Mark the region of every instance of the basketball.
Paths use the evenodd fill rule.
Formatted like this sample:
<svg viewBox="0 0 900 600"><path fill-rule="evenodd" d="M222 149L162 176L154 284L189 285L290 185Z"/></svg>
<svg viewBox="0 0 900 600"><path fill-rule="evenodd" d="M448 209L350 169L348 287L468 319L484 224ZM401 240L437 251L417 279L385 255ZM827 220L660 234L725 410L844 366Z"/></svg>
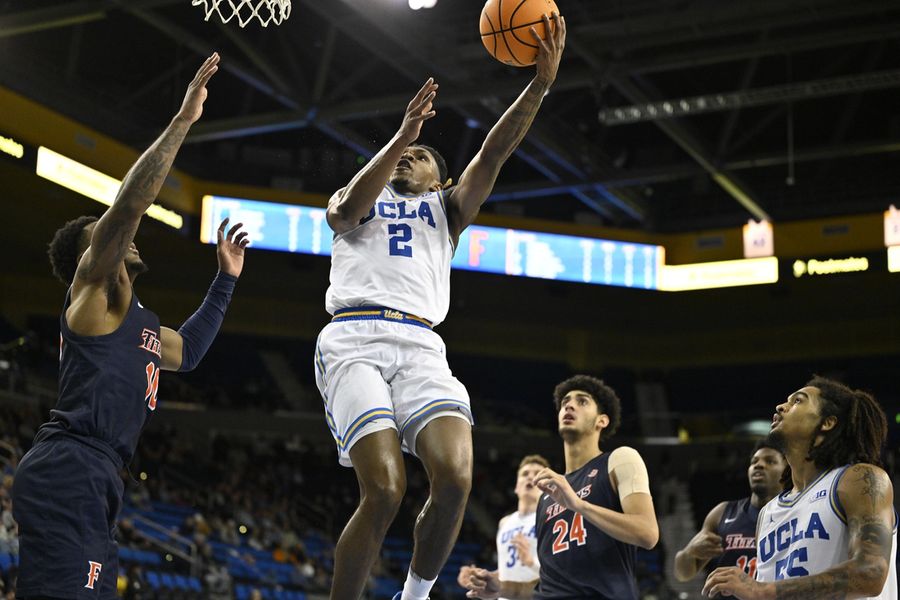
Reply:
<svg viewBox="0 0 900 600"><path fill-rule="evenodd" d="M545 40L547 33L542 23L542 17L546 14L549 18L553 12L559 12L554 0L492 0L488 0L482 10L480 22L480 31L482 42L489 53L498 60L508 65L522 67L535 64L538 48L529 28L534 27L539 35ZM551 28L555 30L555 24L551 19Z"/></svg>

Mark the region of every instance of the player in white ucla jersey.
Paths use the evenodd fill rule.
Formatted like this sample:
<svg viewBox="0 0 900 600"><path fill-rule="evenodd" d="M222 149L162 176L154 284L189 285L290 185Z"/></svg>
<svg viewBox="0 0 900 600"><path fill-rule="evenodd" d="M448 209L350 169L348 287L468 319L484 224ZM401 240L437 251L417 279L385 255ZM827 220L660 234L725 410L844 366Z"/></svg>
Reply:
<svg viewBox="0 0 900 600"><path fill-rule="evenodd" d="M866 598L882 600L898 600L896 567L897 515L894 509L892 482L880 466L879 457L887 436L886 416L872 395L817 376L776 408L769 439L784 448L789 467L785 472L785 482L790 489L770 501L760 513L757 525L757 581L737 568L720 568L711 573L703 593L738 597L743 600L772 599Z"/></svg>
<svg viewBox="0 0 900 600"><path fill-rule="evenodd" d="M534 477L543 469L549 467L548 461L540 455L528 455L521 460L518 468L515 492L518 499L517 511L503 517L499 522L496 537L496 548L498 564L497 574L501 580L519 582L529 582L538 579L540 566L537 554L536 509L542 493L533 482ZM467 589L472 575L476 568L474 565L465 565L460 568L457 580L460 586Z"/></svg>
<svg viewBox="0 0 900 600"><path fill-rule="evenodd" d="M325 403L326 419L336 441L341 464L355 467L362 499L336 545L331 598L342 600L360 597L387 530L397 512L405 491L404 450L420 458L429 477L430 496L416 523L412 562L401 600L425 600L458 535L471 484L472 454L470 398L448 368L443 341L431 328L445 318L449 304L449 269L454 247L461 233L472 223L490 193L500 169L524 137L557 73L565 38L565 21L554 15L555 29L539 47L534 78L489 132L481 148L451 188L443 158L432 148L416 144L423 122L433 117L438 86L430 77L408 105L399 132L328 202L327 221L334 232L331 279L325 306L335 316L319 335L315 357L317 384ZM545 18L543 25L549 33L552 25Z"/></svg>

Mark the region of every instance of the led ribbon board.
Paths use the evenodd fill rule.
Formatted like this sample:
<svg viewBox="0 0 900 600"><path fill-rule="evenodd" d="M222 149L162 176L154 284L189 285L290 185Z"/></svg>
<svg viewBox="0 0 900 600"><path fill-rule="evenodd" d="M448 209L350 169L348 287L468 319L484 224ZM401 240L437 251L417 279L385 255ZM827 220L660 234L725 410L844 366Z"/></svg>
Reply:
<svg viewBox="0 0 900 600"><path fill-rule="evenodd" d="M664 265L659 282L659 289L666 291L683 291L777 283L778 279L778 260L774 257L757 258L677 265Z"/></svg>
<svg viewBox="0 0 900 600"><path fill-rule="evenodd" d="M664 252L661 246L484 226L471 226L461 236L451 267L459 269L518 276L657 290L657 283L664 260ZM217 225L227 216L233 223L242 222L255 248L321 255L331 255L332 232L325 220L325 210L319 208L205 195L203 199L200 238L204 243L215 243Z"/></svg>
<svg viewBox="0 0 900 600"><path fill-rule="evenodd" d="M38 148L36 171L37 175L108 206L112 204L121 185L121 181L42 146ZM147 216L162 222L176 229L181 229L183 222L183 216L154 203L146 212Z"/></svg>
<svg viewBox="0 0 900 600"><path fill-rule="evenodd" d="M24 146L11 137L6 137L0 134L0 152L16 159L22 159L24 156Z"/></svg>
<svg viewBox="0 0 900 600"><path fill-rule="evenodd" d="M888 248L888 270L893 273L900 272L900 246L895 246Z"/></svg>

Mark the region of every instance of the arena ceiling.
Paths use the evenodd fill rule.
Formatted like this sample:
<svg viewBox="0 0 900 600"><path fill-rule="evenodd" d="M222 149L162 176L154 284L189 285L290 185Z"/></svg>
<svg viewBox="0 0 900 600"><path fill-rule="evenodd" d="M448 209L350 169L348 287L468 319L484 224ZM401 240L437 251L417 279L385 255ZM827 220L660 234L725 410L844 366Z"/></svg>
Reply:
<svg viewBox="0 0 900 600"><path fill-rule="evenodd" d="M900 4L894 0L557 0L570 29L559 77L531 132L503 172L486 211L666 231L737 225L754 215L778 221L879 210L900 199ZM429 75L441 84L436 118L425 125L422 141L440 148L456 175L478 148L486 130L530 79L531 70L507 67L489 58L478 39L478 0L439 0L434 9L412 11L405 0L295 0L290 20L267 28L204 21L202 10L187 0L0 0L0 84L136 148L147 145L179 107L184 89L203 57L217 49L223 56L222 68L212 84L203 120L195 126L177 165L202 178L327 193L342 185L396 130L407 101Z"/></svg>

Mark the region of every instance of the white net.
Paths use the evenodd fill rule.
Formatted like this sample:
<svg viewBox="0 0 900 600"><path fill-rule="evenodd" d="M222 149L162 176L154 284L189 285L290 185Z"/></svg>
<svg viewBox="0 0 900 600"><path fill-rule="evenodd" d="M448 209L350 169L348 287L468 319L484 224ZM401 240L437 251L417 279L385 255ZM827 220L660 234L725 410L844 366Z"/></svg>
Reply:
<svg viewBox="0 0 900 600"><path fill-rule="evenodd" d="M271 23L279 25L290 16L291 8L291 0L192 0L193 7L202 5L205 13L205 20L209 20L211 16L215 13L225 24L236 18L242 28L255 19L265 28Z"/></svg>

